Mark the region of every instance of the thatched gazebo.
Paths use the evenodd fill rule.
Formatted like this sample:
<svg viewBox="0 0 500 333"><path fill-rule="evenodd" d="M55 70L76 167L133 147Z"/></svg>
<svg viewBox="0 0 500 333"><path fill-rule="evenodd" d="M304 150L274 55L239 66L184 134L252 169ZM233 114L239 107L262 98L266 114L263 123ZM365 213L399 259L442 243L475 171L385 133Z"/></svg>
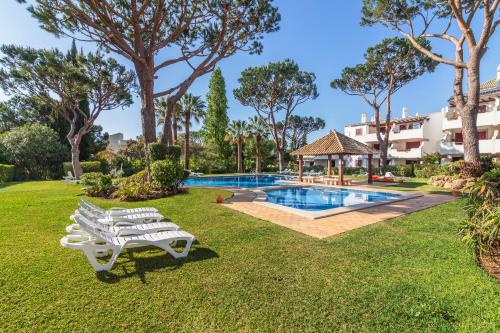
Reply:
<svg viewBox="0 0 500 333"><path fill-rule="evenodd" d="M321 138L292 152L291 155L298 156L299 164L299 181L303 181L303 156L322 156L327 155L328 159L328 176L332 176L332 155L339 155L339 179L341 184L344 185L344 155L368 155L368 182L372 183L372 159L373 155L376 151L364 144L358 141L336 131L330 131L328 134Z"/></svg>

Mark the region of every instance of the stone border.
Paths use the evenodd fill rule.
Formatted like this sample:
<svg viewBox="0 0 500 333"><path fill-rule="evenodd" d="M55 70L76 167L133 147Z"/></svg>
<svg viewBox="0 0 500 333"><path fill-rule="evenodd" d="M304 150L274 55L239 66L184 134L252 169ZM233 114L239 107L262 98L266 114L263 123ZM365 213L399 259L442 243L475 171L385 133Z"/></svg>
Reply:
<svg viewBox="0 0 500 333"><path fill-rule="evenodd" d="M349 212L387 204L423 196L424 194L419 192L410 194L400 191L390 190L386 191L372 190L368 190L365 188L361 188L354 186L336 186L312 185L314 184L306 185L298 184L294 186L283 186L268 188L265 189L269 191L289 188L306 187L317 187L343 189L352 189L367 192L373 192L399 194L399 197L382 200L374 202L354 205L346 207L340 207L317 211L309 211L285 206L273 203L267 202L267 197L266 192L262 189L255 189L251 190L257 195L252 202L260 205L294 214L311 219L317 219Z"/></svg>

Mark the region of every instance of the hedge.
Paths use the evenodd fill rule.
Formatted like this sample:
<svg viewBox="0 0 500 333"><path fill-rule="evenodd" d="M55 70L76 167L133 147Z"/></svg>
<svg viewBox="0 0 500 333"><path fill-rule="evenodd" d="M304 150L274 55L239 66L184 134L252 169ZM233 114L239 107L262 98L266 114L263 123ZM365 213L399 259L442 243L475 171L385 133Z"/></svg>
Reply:
<svg viewBox="0 0 500 333"><path fill-rule="evenodd" d="M101 172L101 162L99 161L86 161L81 163L80 162L83 173L97 172ZM64 162L63 166L65 175L68 171L74 172L73 171L72 162Z"/></svg>
<svg viewBox="0 0 500 333"><path fill-rule="evenodd" d="M5 182L9 182L14 180L15 172L15 166L13 165L0 164L0 183Z"/></svg>

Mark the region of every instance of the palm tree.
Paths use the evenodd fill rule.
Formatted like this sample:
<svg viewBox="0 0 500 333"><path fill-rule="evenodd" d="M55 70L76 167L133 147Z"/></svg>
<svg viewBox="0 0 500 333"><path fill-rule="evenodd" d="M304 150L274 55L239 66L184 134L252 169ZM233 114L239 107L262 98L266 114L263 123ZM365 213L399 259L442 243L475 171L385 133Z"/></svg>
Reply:
<svg viewBox="0 0 500 333"><path fill-rule="evenodd" d="M154 104L155 112L157 120L157 126L163 126L164 122L165 115L167 108L168 97L163 97L155 100ZM178 123L178 120L181 114L181 108L180 103L176 103L172 117L172 121L173 137L174 144L177 144L177 130L181 128Z"/></svg>
<svg viewBox="0 0 500 333"><path fill-rule="evenodd" d="M248 132L249 136L255 137L255 144L256 156L255 160L256 164L256 173L261 173L261 159L262 161L261 145L262 139L266 137L267 133L267 128L265 123L263 119L257 116L249 117L249 123Z"/></svg>
<svg viewBox="0 0 500 333"><path fill-rule="evenodd" d="M226 139L232 143L237 145L237 170L238 174L243 172L243 162L242 153L243 139L247 136L247 132L248 126L246 122L242 120L233 120L228 127L228 131Z"/></svg>
<svg viewBox="0 0 500 333"><path fill-rule="evenodd" d="M189 93L187 93L181 98L180 103L181 117L184 116L183 122L185 130L184 151L184 165L185 169L189 169L190 147L190 132L191 120L193 120L197 123L206 116L205 108L205 104L200 96L195 96Z"/></svg>

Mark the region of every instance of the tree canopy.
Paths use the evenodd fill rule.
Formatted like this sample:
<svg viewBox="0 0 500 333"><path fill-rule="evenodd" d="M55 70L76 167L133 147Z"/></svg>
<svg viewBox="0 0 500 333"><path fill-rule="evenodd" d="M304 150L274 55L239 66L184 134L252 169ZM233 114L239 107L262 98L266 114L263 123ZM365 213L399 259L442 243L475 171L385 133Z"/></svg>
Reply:
<svg viewBox="0 0 500 333"><path fill-rule="evenodd" d="M265 122L276 145L280 164L280 170L284 169L284 150L286 146L286 131L288 127L289 118L298 106L309 100L317 98L318 94L315 82L316 77L314 73L301 71L298 65L289 59L280 62L270 63L267 65L256 67L250 67L244 70L238 80L240 86L233 91L234 96L242 105L252 107Z"/></svg>
<svg viewBox="0 0 500 333"><path fill-rule="evenodd" d="M0 86L8 93L31 98L49 107L69 123L69 129L66 137L71 147L75 176L79 176L81 172L79 165L79 147L83 136L89 132L98 116L104 111L114 109L132 104L130 91L134 83L134 74L111 58L105 59L101 53L81 55L76 58L69 58L57 50L38 50L14 46L4 45L0 48L4 56L0 61Z"/></svg>
<svg viewBox="0 0 500 333"><path fill-rule="evenodd" d="M82 36L82 39L96 42L100 45L129 59L134 65L141 89L143 132L146 143L155 141L155 129L153 103L153 98L170 95L172 107L198 77L212 71L220 60L239 51L259 54L262 50L261 38L264 34L277 30L280 17L271 0L225 1L189 0L140 1L104 0L98 1L88 0L37 0L35 5L29 9L35 17L39 19L44 29L57 35ZM178 82L154 91L154 80L164 68L182 64L189 73ZM170 141L171 125L170 107L165 119L165 139Z"/></svg>

